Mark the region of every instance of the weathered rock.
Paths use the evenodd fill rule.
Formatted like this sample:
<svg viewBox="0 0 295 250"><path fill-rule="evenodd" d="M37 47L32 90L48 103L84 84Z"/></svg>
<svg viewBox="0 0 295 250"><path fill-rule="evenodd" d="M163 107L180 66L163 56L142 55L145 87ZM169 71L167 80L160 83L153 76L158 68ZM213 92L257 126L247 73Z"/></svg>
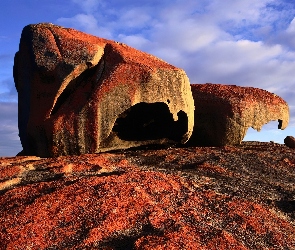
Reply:
<svg viewBox="0 0 295 250"><path fill-rule="evenodd" d="M283 99L276 95L267 91L261 89L250 87L241 87L233 85L212 84L208 83L206 84L191 84L195 105L195 120L193 133L187 145L215 146L240 144L245 136L249 126L258 131L260 131L263 125L273 120L278 120L279 124L278 129L285 129L289 121L289 109L288 105Z"/></svg>
<svg viewBox="0 0 295 250"><path fill-rule="evenodd" d="M284 140L285 145L291 148L295 148L295 138L292 136L287 136Z"/></svg>
<svg viewBox="0 0 295 250"><path fill-rule="evenodd" d="M124 44L92 36L75 30L49 24L27 25L23 30L21 37L19 51L15 54L14 75L15 82L19 95L19 132L24 155L35 155L44 157L73 154L90 153L156 143L186 142L192 133L193 126L194 104L188 79L184 71L173 66L151 55L134 49Z"/></svg>
<svg viewBox="0 0 295 250"><path fill-rule="evenodd" d="M176 148L153 150L141 150L112 153L91 154L44 159L33 157L0 158L0 249L151 249L293 249L295 245L295 205L294 201L295 189L294 183L295 163L293 150L281 145L262 143L257 145L245 144L237 147L199 148Z"/></svg>

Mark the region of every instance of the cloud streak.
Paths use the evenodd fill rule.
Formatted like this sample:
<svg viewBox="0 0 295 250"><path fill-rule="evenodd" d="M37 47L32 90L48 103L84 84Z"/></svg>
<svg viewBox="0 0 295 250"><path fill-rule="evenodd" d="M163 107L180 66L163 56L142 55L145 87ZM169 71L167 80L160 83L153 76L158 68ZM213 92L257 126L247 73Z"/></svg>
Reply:
<svg viewBox="0 0 295 250"><path fill-rule="evenodd" d="M1 119L0 128L0 156L14 156L19 152L22 150L22 149L18 134L17 117L17 104L15 103L1 103L0 101L0 115Z"/></svg>
<svg viewBox="0 0 295 250"><path fill-rule="evenodd" d="M9 78L2 80L0 80L0 87L1 85L0 94L0 103L3 102L14 102L16 103L18 98L16 89L14 85L13 79Z"/></svg>

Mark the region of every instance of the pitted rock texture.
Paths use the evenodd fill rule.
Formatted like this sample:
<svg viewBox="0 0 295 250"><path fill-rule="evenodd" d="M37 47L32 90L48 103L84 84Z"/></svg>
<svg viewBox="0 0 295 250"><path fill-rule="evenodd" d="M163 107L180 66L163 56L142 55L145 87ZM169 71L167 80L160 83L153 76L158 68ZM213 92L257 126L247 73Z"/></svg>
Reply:
<svg viewBox="0 0 295 250"><path fill-rule="evenodd" d="M265 90L251 87L243 87L232 85L213 84L209 83L205 84L191 84L195 105L195 116L194 131L187 145L208 146L216 146L240 144L245 136L249 126L258 131L267 123L277 119L279 123L278 128L283 130L287 127L289 120L289 109L288 105L283 99L276 95Z"/></svg>
<svg viewBox="0 0 295 250"><path fill-rule="evenodd" d="M134 49L124 44L96 37L71 29L64 28L56 25L44 24L30 25L24 28L21 36L19 50L15 55L14 78L19 97L19 132L23 150L22 155L35 155L43 157L75 154L92 153L115 149L127 148L141 145L176 142L186 142L192 133L194 118L194 104L189 81L184 71L169 64L151 55Z"/></svg>
<svg viewBox="0 0 295 250"><path fill-rule="evenodd" d="M249 143L238 146L214 147L202 147L129 150L110 153L90 154L43 159L32 157L0 158L0 249L161 249L295 249L295 160L293 150L283 145L267 143Z"/></svg>

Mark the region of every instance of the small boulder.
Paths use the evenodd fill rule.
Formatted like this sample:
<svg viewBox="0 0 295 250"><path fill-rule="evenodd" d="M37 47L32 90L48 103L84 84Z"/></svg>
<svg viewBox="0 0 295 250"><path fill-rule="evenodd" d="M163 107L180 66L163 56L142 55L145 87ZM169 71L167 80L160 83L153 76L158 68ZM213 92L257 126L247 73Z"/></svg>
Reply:
<svg viewBox="0 0 295 250"><path fill-rule="evenodd" d="M139 51L121 43L104 39L83 33L73 29L65 28L51 24L42 23L34 25L29 25L24 28L21 36L19 50L15 55L14 78L19 97L19 133L23 149L22 155L35 155L43 157L76 154L91 153L132 147L149 144L157 144L181 142L185 143L189 138L193 129L194 104L188 77L183 70L175 67L149 54Z"/></svg>
<svg viewBox="0 0 295 250"><path fill-rule="evenodd" d="M240 144L246 134L249 127L260 131L263 125L273 120L278 120L279 124L278 129L285 129L289 121L289 109L288 105L283 99L276 95L267 91L261 89L250 87L241 87L233 85L227 85L206 83L208 84L191 84L195 105L195 116L194 131L187 145L208 146L216 146Z"/></svg>
<svg viewBox="0 0 295 250"><path fill-rule="evenodd" d="M292 136L287 136L284 140L285 145L290 148L295 148L295 138Z"/></svg>

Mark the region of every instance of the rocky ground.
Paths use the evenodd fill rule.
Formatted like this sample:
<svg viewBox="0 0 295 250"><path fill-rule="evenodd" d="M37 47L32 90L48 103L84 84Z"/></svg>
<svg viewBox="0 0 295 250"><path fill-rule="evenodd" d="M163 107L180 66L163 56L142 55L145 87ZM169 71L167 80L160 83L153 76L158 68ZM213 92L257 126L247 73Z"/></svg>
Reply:
<svg viewBox="0 0 295 250"><path fill-rule="evenodd" d="M96 154L50 158L26 157L0 158L0 249L252 249L295 249L295 151L283 145L272 143L245 142L238 146L212 147L179 147L161 148L153 147Z"/></svg>

